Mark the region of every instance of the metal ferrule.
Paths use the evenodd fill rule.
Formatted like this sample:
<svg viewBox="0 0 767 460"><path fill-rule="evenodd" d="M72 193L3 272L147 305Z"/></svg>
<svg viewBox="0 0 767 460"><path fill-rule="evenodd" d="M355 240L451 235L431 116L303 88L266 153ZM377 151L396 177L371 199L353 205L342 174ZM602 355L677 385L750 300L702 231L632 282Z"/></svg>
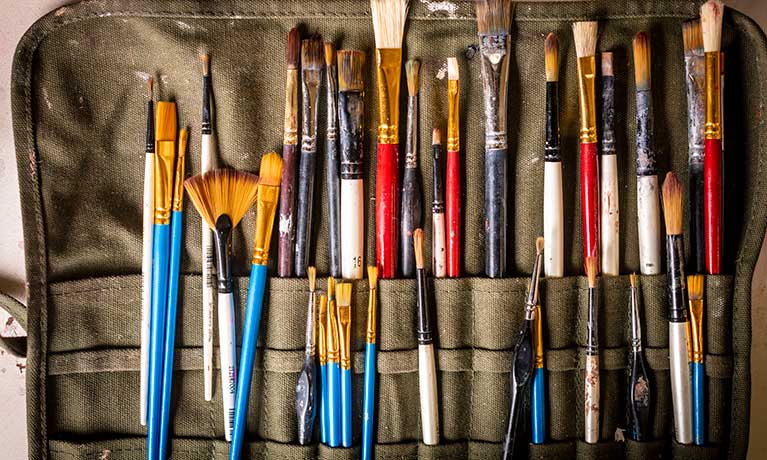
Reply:
<svg viewBox="0 0 767 460"><path fill-rule="evenodd" d="M340 365L342 369L346 370L351 368L351 346L350 342L351 330L351 306L347 305L338 307L338 321L340 356Z"/></svg>
<svg viewBox="0 0 767 460"><path fill-rule="evenodd" d="M596 287L592 288L588 288L588 309L587 332L587 339L586 354L590 356L598 356L598 292Z"/></svg>
<svg viewBox="0 0 767 460"><path fill-rule="evenodd" d="M276 210L278 205L279 191L279 186L271 186L262 184L258 186L258 192L256 216L256 228L254 242L254 249L252 263L256 265L267 265L272 232Z"/></svg>
<svg viewBox="0 0 767 460"><path fill-rule="evenodd" d="M704 153L705 94L705 61L702 53L691 53L685 55L685 62L688 111L688 154L690 163L703 163Z"/></svg>
<svg viewBox="0 0 767 460"><path fill-rule="evenodd" d="M447 132L446 147L448 152L456 152L460 151L459 124L459 107L460 93L459 80L448 80L447 92L448 94L448 111Z"/></svg>
<svg viewBox="0 0 767 460"><path fill-rule="evenodd" d="M328 300L326 327L327 343L327 361L331 363L339 363L339 325L336 304L335 300Z"/></svg>
<svg viewBox="0 0 767 460"><path fill-rule="evenodd" d="M445 212L444 190L444 171L441 144L432 144L432 165L433 179L432 184L433 190L432 213L437 214L441 214Z"/></svg>
<svg viewBox="0 0 767 460"><path fill-rule="evenodd" d="M145 152L148 154L154 154L155 150L155 127L154 106L154 102L150 99L147 104L147 120L146 141Z"/></svg>
<svg viewBox="0 0 767 460"><path fill-rule="evenodd" d="M632 351L636 353L640 352L642 349L642 339L641 322L639 314L638 297L637 288L632 286L630 296L631 314L631 343Z"/></svg>
<svg viewBox="0 0 767 460"><path fill-rule="evenodd" d="M328 359L327 352L327 334L326 330L327 320L327 297L323 295L320 298L319 310L317 320L317 349L319 357L320 365L326 365Z"/></svg>
<svg viewBox="0 0 767 460"><path fill-rule="evenodd" d="M704 302L702 298L698 300L689 300L690 322L690 345L692 356L692 362L697 363L703 363L703 357L704 353L703 346L703 320Z"/></svg>
<svg viewBox="0 0 767 460"><path fill-rule="evenodd" d="M170 221L174 175L174 164L176 153L176 145L175 141L162 141L156 143L156 155L154 165L154 205L155 209L154 218L154 223L167 225Z"/></svg>
<svg viewBox="0 0 767 460"><path fill-rule="evenodd" d="M326 131L326 141L331 142L335 142L338 136L338 86L337 65L332 65L326 68L326 82L327 80L326 95L327 122Z"/></svg>
<svg viewBox="0 0 767 460"><path fill-rule="evenodd" d="M377 77L378 103L378 117L379 121L377 133L377 140L379 144L399 144L399 138L398 128L399 122L399 99L401 72L402 48L392 48L390 49L376 49Z"/></svg>
<svg viewBox="0 0 767 460"><path fill-rule="evenodd" d="M684 322L688 321L687 310L686 285L684 262L684 243L682 235L667 235L666 245L667 261L668 305L668 318L669 322Z"/></svg>
<svg viewBox="0 0 767 460"><path fill-rule="evenodd" d="M653 149L653 118L652 97L650 89L646 90L638 90L636 93L636 127L637 131L636 138L636 172L637 176L650 176L657 175L655 153Z"/></svg>
<svg viewBox="0 0 767 460"><path fill-rule="evenodd" d="M535 308L535 316L533 325L534 335L533 337L534 343L535 358L534 359L535 367L541 369L544 367L544 359L543 336L543 328L541 310L540 303Z"/></svg>
<svg viewBox="0 0 767 460"><path fill-rule="evenodd" d="M705 139L721 139L721 102L720 95L721 73L721 54L718 52L707 52L705 55L705 87L706 95L704 132Z"/></svg>
<svg viewBox="0 0 767 460"><path fill-rule="evenodd" d="M525 317L527 321L532 321L535 319L536 307L538 304L539 282L541 265L542 253L538 253L534 261L533 268L527 294L526 303L526 313Z"/></svg>
<svg viewBox="0 0 767 460"><path fill-rule="evenodd" d="M298 69L288 69L287 72L285 98L284 127L283 144L289 144L296 145L298 142Z"/></svg>
<svg viewBox="0 0 767 460"><path fill-rule="evenodd" d="M417 160L418 132L418 96L408 96L408 105L406 125L406 137L405 160L405 168L415 169L418 167Z"/></svg>
<svg viewBox="0 0 767 460"><path fill-rule="evenodd" d="M580 143L596 143L597 139L595 101L595 87L596 71L595 56L586 56L577 59L580 120L579 139Z"/></svg>
<svg viewBox="0 0 767 460"><path fill-rule="evenodd" d="M372 287L369 292L368 306L367 315L367 321L366 342L373 344L376 342L376 325L377 289Z"/></svg>
<svg viewBox="0 0 767 460"><path fill-rule="evenodd" d="M179 148L174 175L174 181L172 205L172 211L182 211L183 207L183 200L184 186L183 186L185 175L185 148Z"/></svg>
<svg viewBox="0 0 767 460"><path fill-rule="evenodd" d="M559 113L558 106L558 81L548 81L546 84L546 113L545 111L546 122L545 127L546 133L544 149L544 161L561 162L559 122L558 117Z"/></svg>
<svg viewBox="0 0 767 460"><path fill-rule="evenodd" d="M615 145L614 122L614 76L602 76L602 115L603 125L601 145L601 151L602 155L616 155Z"/></svg>
<svg viewBox="0 0 767 460"><path fill-rule="evenodd" d="M340 91L338 98L338 104L340 139L340 176L342 180L356 180L363 179L364 137L364 93L355 91Z"/></svg>
<svg viewBox="0 0 767 460"><path fill-rule="evenodd" d="M203 77L203 92L202 101L203 99L202 109L201 134L205 135L209 135L212 133L211 114L210 94L211 80L210 74Z"/></svg>
<svg viewBox="0 0 767 460"><path fill-rule="evenodd" d="M226 214L222 214L218 218L215 224L215 230L214 234L216 253L216 263L217 289L218 293L232 293L232 287L231 255L232 251L232 233L233 227L231 218Z"/></svg>
<svg viewBox="0 0 767 460"><path fill-rule="evenodd" d="M316 148L318 113L319 106L318 102L319 88L322 71L318 69L302 70L302 84L303 108L301 146L301 151L305 152L316 153Z"/></svg>
<svg viewBox="0 0 767 460"><path fill-rule="evenodd" d="M482 78L486 124L485 129L485 150L491 150L495 149L502 150L507 149L507 129L506 124L508 77L510 38L506 32L499 34L479 34Z"/></svg>
<svg viewBox="0 0 767 460"><path fill-rule="evenodd" d="M305 355L313 357L315 356L316 346L316 326L315 328L316 320L315 316L316 314L316 291L309 291L309 297L307 311L307 320L305 336L306 341L305 350Z"/></svg>
<svg viewBox="0 0 767 460"><path fill-rule="evenodd" d="M433 336L430 321L430 316L427 292L427 283L425 270L421 268L416 270L417 296L417 340L419 345L427 345L433 343Z"/></svg>

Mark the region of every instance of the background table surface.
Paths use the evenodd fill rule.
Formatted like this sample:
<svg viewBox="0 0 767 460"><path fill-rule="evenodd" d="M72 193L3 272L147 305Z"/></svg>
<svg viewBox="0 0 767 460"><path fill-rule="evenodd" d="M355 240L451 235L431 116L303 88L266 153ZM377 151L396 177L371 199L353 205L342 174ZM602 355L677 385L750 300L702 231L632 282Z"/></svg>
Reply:
<svg viewBox="0 0 767 460"><path fill-rule="evenodd" d="M10 111L10 81L12 60L16 45L25 31L40 17L54 9L72 2L68 0L0 0L0 11L5 11L0 20L0 108L0 209L3 225L0 231L0 289L23 301L25 297L25 284L23 246L17 172ZM767 329L767 252L764 245L755 271L752 295L752 318L754 335L752 341L752 391L749 459L762 459L767 449L767 334L760 333ZM10 460L27 458L26 425L25 360L12 357L0 347L0 399L3 403L0 409L0 444L3 448L3 457ZM767 3L762 0L725 0L726 4L747 14L756 20L763 30L767 30ZM25 333L8 315L0 309L0 335L11 336Z"/></svg>

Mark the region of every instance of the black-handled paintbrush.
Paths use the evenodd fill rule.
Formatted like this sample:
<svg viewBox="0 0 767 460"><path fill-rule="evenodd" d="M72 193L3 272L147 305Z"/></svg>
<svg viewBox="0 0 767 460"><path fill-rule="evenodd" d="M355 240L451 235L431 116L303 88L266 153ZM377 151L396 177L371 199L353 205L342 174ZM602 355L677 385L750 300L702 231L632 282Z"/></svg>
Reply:
<svg viewBox="0 0 767 460"><path fill-rule="evenodd" d="M650 414L652 395L649 379L642 351L642 335L635 273L630 275L631 289L631 358L628 393L630 433L631 438L636 441L646 441L650 433Z"/></svg>
<svg viewBox="0 0 767 460"><path fill-rule="evenodd" d="M295 410L296 408L298 442L303 446L311 442L315 419L316 383L315 341L316 331L315 327L316 317L316 293L315 289L316 283L316 268L312 266L307 269L309 285L309 296L307 312L306 335L306 343L304 353L304 362L296 383Z"/></svg>
<svg viewBox="0 0 767 460"><path fill-rule="evenodd" d="M413 277L416 270L414 248L412 239L414 230L421 227L423 201L418 168L418 97L420 82L420 62L416 60L408 60L405 65L408 90L408 102L405 163L401 189L400 250L400 264L403 277Z"/></svg>

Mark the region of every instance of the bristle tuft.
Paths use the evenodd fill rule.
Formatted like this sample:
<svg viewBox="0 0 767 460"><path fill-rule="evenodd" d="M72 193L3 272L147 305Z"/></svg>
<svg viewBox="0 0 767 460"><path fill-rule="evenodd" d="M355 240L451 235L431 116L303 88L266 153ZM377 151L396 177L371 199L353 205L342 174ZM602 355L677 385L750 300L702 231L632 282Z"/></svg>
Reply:
<svg viewBox="0 0 767 460"><path fill-rule="evenodd" d="M193 204L210 228L214 229L218 217L225 214L231 218L233 227L237 225L248 210L256 200L259 177L246 172L229 169L219 169L191 177L185 181L184 185Z"/></svg>
<svg viewBox="0 0 767 460"><path fill-rule="evenodd" d="M432 145L436 145L441 143L441 133L439 129L440 128L434 128L432 134Z"/></svg>
<svg viewBox="0 0 767 460"><path fill-rule="evenodd" d="M598 266L597 256L587 256L585 259L585 269L588 280L588 284L590 288L596 287L596 280L598 271L597 264Z"/></svg>
<svg viewBox="0 0 767 460"><path fill-rule="evenodd" d="M185 156L187 151L188 143L188 136L189 132L187 128L183 128L179 131L178 144L178 153L177 157L180 158Z"/></svg>
<svg viewBox="0 0 767 460"><path fill-rule="evenodd" d="M542 254L542 253L544 249L544 237L540 236L536 238L536 254L538 255Z"/></svg>
<svg viewBox="0 0 767 460"><path fill-rule="evenodd" d="M595 56L596 43L597 39L598 23L595 21L588 21L584 22L576 22L572 24L572 27L577 57L580 58L584 57Z"/></svg>
<svg viewBox="0 0 767 460"><path fill-rule="evenodd" d="M601 64L602 76L614 76L613 63L613 52L603 52L601 55Z"/></svg>
<svg viewBox="0 0 767 460"><path fill-rule="evenodd" d="M651 56L649 35L645 32L638 32L633 39L633 50L635 69L636 90L646 90L650 89L651 75Z"/></svg>
<svg viewBox="0 0 767 460"><path fill-rule="evenodd" d="M307 271L309 286L309 291L313 293L316 289L316 267L312 266L308 266L310 267L307 267Z"/></svg>
<svg viewBox="0 0 767 460"><path fill-rule="evenodd" d="M682 234L683 211L682 206L683 194L682 185L676 177L673 172L668 172L664 181L662 189L663 201L663 208L666 227L666 233L669 235L678 235Z"/></svg>
<svg viewBox="0 0 767 460"><path fill-rule="evenodd" d="M549 33L546 37L544 42L545 62L545 70L546 80L550 82L558 81L559 67L559 56L558 58L559 48L558 39L555 33Z"/></svg>
<svg viewBox="0 0 767 460"><path fill-rule="evenodd" d="M335 298L335 292L336 282L335 280L332 276L327 278L327 294L329 298Z"/></svg>
<svg viewBox="0 0 767 460"><path fill-rule="evenodd" d="M371 9L375 36L376 48L381 49L394 49L401 48L405 25L407 17L409 5L409 0L371 0Z"/></svg>
<svg viewBox="0 0 767 460"><path fill-rule="evenodd" d="M630 281L630 285L632 288L636 288L636 280L637 278L635 273L631 273L629 276Z"/></svg>
<svg viewBox="0 0 767 460"><path fill-rule="evenodd" d="M704 276L699 274L687 276L687 287L689 300L693 301L697 301L703 299L704 287Z"/></svg>
<svg viewBox="0 0 767 460"><path fill-rule="evenodd" d="M176 139L177 131L177 110L175 102L159 101L157 104L156 109L155 134L157 142L173 141Z"/></svg>
<svg viewBox="0 0 767 460"><path fill-rule="evenodd" d="M412 59L406 62L405 66L408 90L409 96L414 96L418 95L419 90L420 86L420 70L421 66L420 61Z"/></svg>
<svg viewBox="0 0 767 460"><path fill-rule="evenodd" d="M355 91L360 92L364 90L364 81L365 53L358 50L341 50L337 52L338 65L339 91Z"/></svg>
<svg viewBox="0 0 767 460"><path fill-rule="evenodd" d="M491 34L508 33L511 26L513 6L511 0L477 0L476 11L477 16L478 30L480 34Z"/></svg>
<svg viewBox="0 0 767 460"><path fill-rule="evenodd" d="M153 94L154 78L150 75L147 79L147 96L150 101L154 100L153 99Z"/></svg>
<svg viewBox="0 0 767 460"><path fill-rule="evenodd" d="M683 31L683 36L684 50L686 54L703 51L703 38L700 20L696 19L694 20L689 20L684 22L682 27Z"/></svg>
<svg viewBox="0 0 767 460"><path fill-rule="evenodd" d="M269 186L279 186L282 172L282 159L280 155L275 152L270 152L263 156L261 160L260 171L260 183Z"/></svg>
<svg viewBox="0 0 767 460"><path fill-rule="evenodd" d="M204 54L200 56L202 64L203 74L203 76L208 76L210 71L210 59L208 54Z"/></svg>
<svg viewBox="0 0 767 460"><path fill-rule="evenodd" d="M298 68L301 51L301 39L299 31L297 27L293 27L289 32L288 37L286 51L286 61L288 69L296 69Z"/></svg>
<svg viewBox="0 0 767 460"><path fill-rule="evenodd" d="M721 48L721 35L723 11L724 7L720 0L710 0L701 6L701 24L703 43L705 52L718 52Z"/></svg>
<svg viewBox="0 0 767 460"><path fill-rule="evenodd" d="M323 56L324 52L322 39L319 35L315 35L307 39L302 40L301 49L301 63L302 69L311 70L320 70L323 65Z"/></svg>
<svg viewBox="0 0 767 460"><path fill-rule="evenodd" d="M332 42L326 41L324 44L324 52L325 66L329 67L336 64L336 51L334 46Z"/></svg>
<svg viewBox="0 0 767 460"><path fill-rule="evenodd" d="M418 269L424 269L423 250L423 230L420 228L414 230L413 235L413 239L416 267Z"/></svg>
<svg viewBox="0 0 767 460"><path fill-rule="evenodd" d="M377 289L378 271L376 266L368 266L367 272L368 274L368 282L371 290L372 289Z"/></svg>
<svg viewBox="0 0 767 460"><path fill-rule="evenodd" d="M351 305L352 284L347 282L342 283L338 283L336 286L336 297L338 306L342 307L346 306L347 307Z"/></svg>
<svg viewBox="0 0 767 460"><path fill-rule="evenodd" d="M449 80L460 80L459 69L457 58L453 57L449 57L447 60L447 74Z"/></svg>

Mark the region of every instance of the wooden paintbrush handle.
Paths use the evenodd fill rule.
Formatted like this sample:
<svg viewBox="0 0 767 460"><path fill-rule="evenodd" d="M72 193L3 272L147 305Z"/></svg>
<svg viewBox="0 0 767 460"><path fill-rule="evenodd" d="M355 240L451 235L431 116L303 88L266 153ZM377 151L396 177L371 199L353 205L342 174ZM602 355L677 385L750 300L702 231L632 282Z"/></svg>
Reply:
<svg viewBox="0 0 767 460"><path fill-rule="evenodd" d="M303 150L302 149L298 173L299 178L296 214L296 237L294 267L296 276L301 277L306 276L306 271L309 264L311 246L312 228L312 220L314 181L316 162L316 152Z"/></svg>
<svg viewBox="0 0 767 460"><path fill-rule="evenodd" d="M279 224L278 275L283 278L293 276L293 263L295 239L295 222L296 184L298 163L297 144L284 144L283 149L283 166L280 189Z"/></svg>
<svg viewBox="0 0 767 460"><path fill-rule="evenodd" d="M599 426L600 414L600 388L599 359L598 355L586 356L585 382L584 403L584 408L585 426L584 433L585 441L592 444L597 443L599 439L600 430Z"/></svg>
<svg viewBox="0 0 767 460"><path fill-rule="evenodd" d="M544 273L546 277L564 277L564 220L562 178L562 167L560 161L545 161L544 166L544 200L543 215L544 237Z"/></svg>
<svg viewBox="0 0 767 460"><path fill-rule="evenodd" d="M502 277L505 273L506 263L506 239L507 227L506 216L507 194L507 162L505 149L490 149L485 151L485 198L484 202L485 218L485 267L486 275L492 278Z"/></svg>
<svg viewBox="0 0 767 460"><path fill-rule="evenodd" d="M376 179L376 260L380 278L390 279L395 277L397 272L397 242L398 228L397 224L399 209L397 205L398 201L398 177L399 173L398 152L398 144L379 144L377 152Z"/></svg>
<svg viewBox="0 0 767 460"><path fill-rule="evenodd" d="M719 274L721 270L721 242L722 210L722 147L720 139L705 139L704 169L704 197L706 264L706 268L709 274Z"/></svg>
<svg viewBox="0 0 767 460"><path fill-rule="evenodd" d="M446 257L448 277L460 277L461 231L461 194L460 161L459 152L455 151L447 151L446 180L445 184L446 188L445 208L446 220L446 234L447 252Z"/></svg>
<svg viewBox="0 0 767 460"><path fill-rule="evenodd" d="M691 257L688 263L693 273L706 273L706 266L705 262L706 258L705 228L704 167L703 162L691 159L689 163L688 175L689 185L689 202L690 230L689 234L690 252Z"/></svg>
<svg viewBox="0 0 767 460"><path fill-rule="evenodd" d="M601 264L603 275L619 276L619 254L620 250L619 229L619 204L617 155L613 154L604 154L600 156L601 164L600 178L601 184L601 218L600 222L601 242Z"/></svg>
<svg viewBox="0 0 767 460"><path fill-rule="evenodd" d="M581 143L580 148L581 154L580 158L581 200L581 207L583 240L584 258L591 256L599 257L599 174L597 158L597 147L596 143Z"/></svg>
<svg viewBox="0 0 767 460"><path fill-rule="evenodd" d="M417 169L405 167L403 175L402 186L400 236L399 247L400 245L400 258L399 262L401 267L402 275L409 278L414 276L416 270L414 249L412 236L413 232L416 228L421 228L423 202L417 173Z"/></svg>

